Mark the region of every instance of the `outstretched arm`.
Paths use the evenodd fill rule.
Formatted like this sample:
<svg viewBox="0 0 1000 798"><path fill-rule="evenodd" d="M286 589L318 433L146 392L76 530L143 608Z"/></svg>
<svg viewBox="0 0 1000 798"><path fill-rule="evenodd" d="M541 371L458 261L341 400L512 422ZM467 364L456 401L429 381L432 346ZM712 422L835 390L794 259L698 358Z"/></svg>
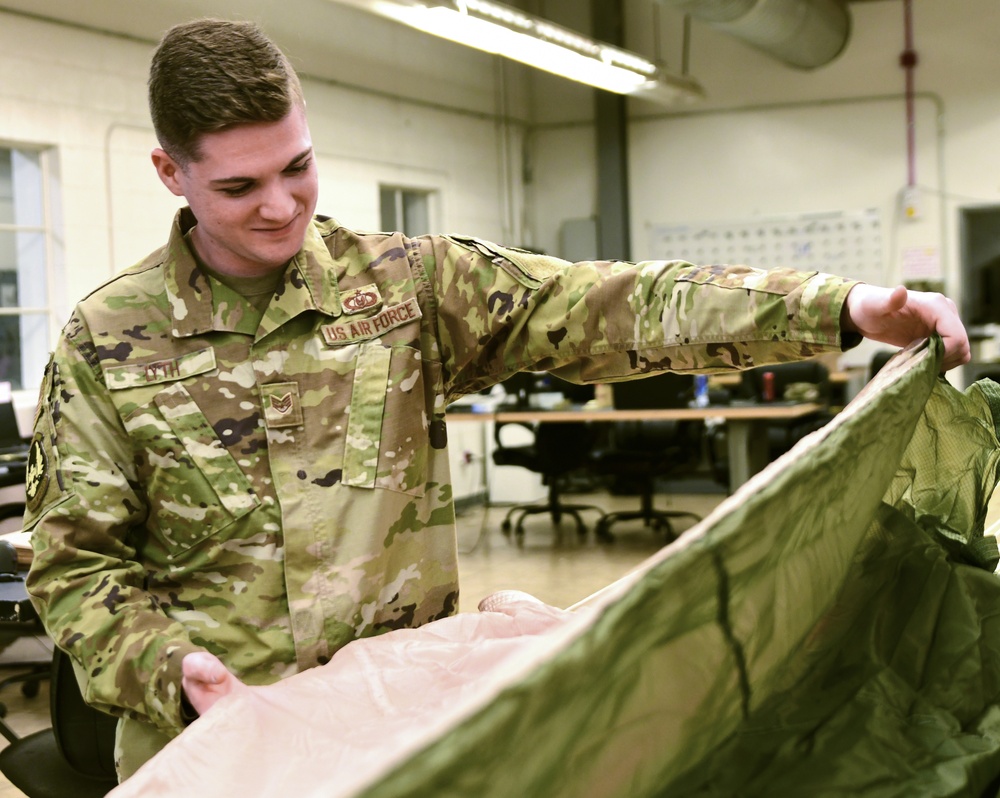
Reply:
<svg viewBox="0 0 1000 798"><path fill-rule="evenodd" d="M941 294L908 290L903 285L892 289L858 283L849 293L842 312L841 325L843 331L859 333L866 338L901 347L937 332L943 340L945 348L942 369L947 370L968 362L971 356L969 339L954 302Z"/></svg>
<svg viewBox="0 0 1000 798"><path fill-rule="evenodd" d="M251 689L230 672L217 657L207 652L194 652L186 655L182 662L182 686L184 694L195 711L200 715L204 714L221 698L234 692L247 691Z"/></svg>

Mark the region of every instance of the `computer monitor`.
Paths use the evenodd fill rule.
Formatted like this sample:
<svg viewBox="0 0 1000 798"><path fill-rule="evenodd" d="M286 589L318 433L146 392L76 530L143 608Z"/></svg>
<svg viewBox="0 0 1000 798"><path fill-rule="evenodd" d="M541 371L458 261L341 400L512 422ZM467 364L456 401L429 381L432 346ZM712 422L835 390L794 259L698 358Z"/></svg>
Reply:
<svg viewBox="0 0 1000 798"><path fill-rule="evenodd" d="M516 373L502 382L505 393L514 398L514 404L517 409L527 409L531 403L531 396L540 393L560 393L572 404L583 404L593 399L595 395L594 385L582 385L569 382L546 372L529 372Z"/></svg>
<svg viewBox="0 0 1000 798"><path fill-rule="evenodd" d="M974 324L989 324L1000 323L1000 258L996 258L978 267L977 276L976 296L973 297L974 305L973 317L970 321Z"/></svg>
<svg viewBox="0 0 1000 798"><path fill-rule="evenodd" d="M21 436L15 411L12 402L0 403L0 454L8 454L27 450L27 444Z"/></svg>

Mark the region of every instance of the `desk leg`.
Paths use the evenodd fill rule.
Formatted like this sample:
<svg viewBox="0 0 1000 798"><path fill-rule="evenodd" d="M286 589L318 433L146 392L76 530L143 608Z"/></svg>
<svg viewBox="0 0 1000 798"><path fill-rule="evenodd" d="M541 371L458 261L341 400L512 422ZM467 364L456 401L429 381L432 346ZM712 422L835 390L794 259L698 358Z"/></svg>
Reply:
<svg viewBox="0 0 1000 798"><path fill-rule="evenodd" d="M767 422L729 419L727 424L727 432L730 486L730 493L734 492L752 476L764 468L768 463Z"/></svg>

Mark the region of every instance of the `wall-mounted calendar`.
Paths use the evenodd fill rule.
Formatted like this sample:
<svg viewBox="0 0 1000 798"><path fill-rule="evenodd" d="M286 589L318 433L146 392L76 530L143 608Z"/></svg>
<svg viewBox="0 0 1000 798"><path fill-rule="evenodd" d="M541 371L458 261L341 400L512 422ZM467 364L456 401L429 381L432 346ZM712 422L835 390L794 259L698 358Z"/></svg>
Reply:
<svg viewBox="0 0 1000 798"><path fill-rule="evenodd" d="M861 211L823 213L765 217L734 221L650 226L650 246L653 259L682 259L698 264L741 264L764 268L787 267L803 270L823 271L880 285L885 283L881 222L878 211L870 209Z"/></svg>

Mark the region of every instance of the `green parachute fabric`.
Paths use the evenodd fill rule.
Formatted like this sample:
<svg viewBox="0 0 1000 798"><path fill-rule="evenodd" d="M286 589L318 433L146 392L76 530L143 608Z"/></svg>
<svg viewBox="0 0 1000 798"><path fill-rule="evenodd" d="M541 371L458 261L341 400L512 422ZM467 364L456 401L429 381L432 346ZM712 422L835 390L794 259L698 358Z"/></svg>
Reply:
<svg viewBox="0 0 1000 798"><path fill-rule="evenodd" d="M1000 771L1000 587L996 539L984 533L985 509L998 478L1000 391L994 383L978 383L962 394L938 376L939 340L906 349L830 424L760 474L633 576L592 597L597 613L588 627L362 792L365 798L488 796L558 798L670 796L993 796Z"/></svg>

